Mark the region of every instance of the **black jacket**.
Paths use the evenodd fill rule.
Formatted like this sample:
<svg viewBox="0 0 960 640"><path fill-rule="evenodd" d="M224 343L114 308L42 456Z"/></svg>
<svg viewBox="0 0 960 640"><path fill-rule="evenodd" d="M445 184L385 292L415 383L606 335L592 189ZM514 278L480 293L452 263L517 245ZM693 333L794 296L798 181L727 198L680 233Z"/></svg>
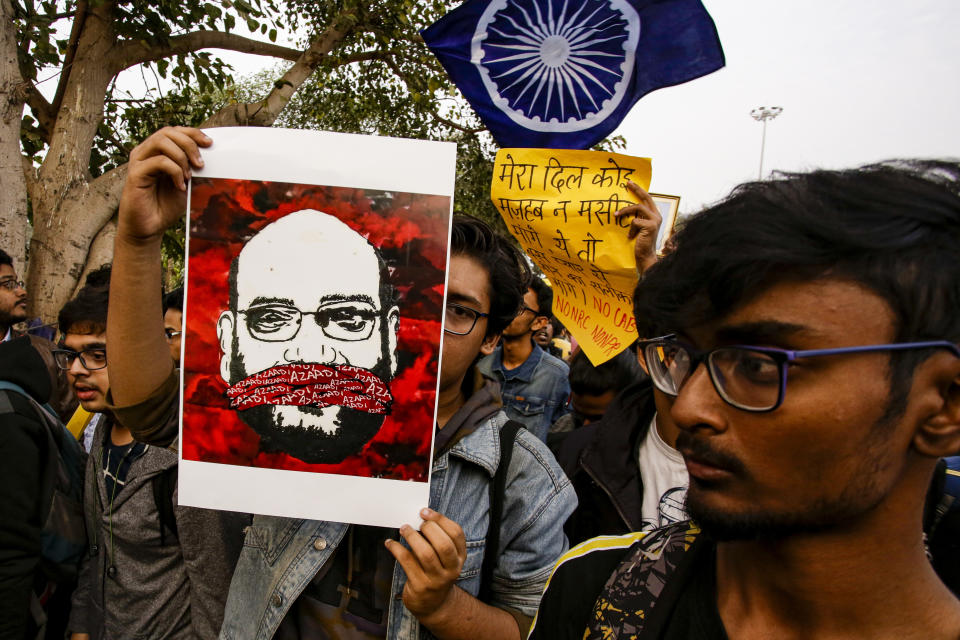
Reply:
<svg viewBox="0 0 960 640"><path fill-rule="evenodd" d="M934 568L941 579L956 596L960 598L960 507L958 503L960 496L956 491L957 483L947 483L948 463L943 459L938 462L926 499L924 515L924 531L930 556ZM953 463L953 473L956 474L956 458L949 458Z"/></svg>
<svg viewBox="0 0 960 640"><path fill-rule="evenodd" d="M0 528L0 638L26 638L31 622L29 611L30 596L38 571L41 549L40 534L42 525L40 488L47 443L45 426L36 415L33 406L18 393L8 392L3 395L10 404L0 416ZM0 379L18 384L40 404L48 402L51 392L50 377L42 357L33 347L29 339L25 337L0 343Z"/></svg>
<svg viewBox="0 0 960 640"><path fill-rule="evenodd" d="M617 535L639 530L642 524L642 484L638 464L638 449L655 413L652 386L649 380L632 384L619 393L611 403L602 419L568 433L558 442L554 451L561 466L571 481L577 493L579 506L564 526L571 546L598 535Z"/></svg>

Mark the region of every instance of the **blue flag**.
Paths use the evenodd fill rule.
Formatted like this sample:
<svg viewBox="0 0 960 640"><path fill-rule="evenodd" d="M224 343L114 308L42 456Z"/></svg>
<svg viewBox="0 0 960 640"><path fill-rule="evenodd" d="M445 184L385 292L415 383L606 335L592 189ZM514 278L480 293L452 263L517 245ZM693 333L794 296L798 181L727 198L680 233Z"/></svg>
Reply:
<svg viewBox="0 0 960 640"><path fill-rule="evenodd" d="M501 146L578 149L589 148L613 132L634 104L649 91L689 81L724 67L724 55L714 23L699 0L468 0L422 32L422 37Z"/></svg>

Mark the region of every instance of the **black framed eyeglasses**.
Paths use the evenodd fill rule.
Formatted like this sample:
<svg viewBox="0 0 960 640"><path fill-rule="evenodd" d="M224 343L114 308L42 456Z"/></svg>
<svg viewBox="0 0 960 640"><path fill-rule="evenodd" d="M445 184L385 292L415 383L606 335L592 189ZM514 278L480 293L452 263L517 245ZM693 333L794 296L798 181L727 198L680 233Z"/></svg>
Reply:
<svg viewBox="0 0 960 640"><path fill-rule="evenodd" d="M58 368L69 371L75 359L79 358L81 365L88 370L97 370L105 368L107 364L106 350L102 348L93 348L83 350L79 352L69 349L60 349L52 350L53 355Z"/></svg>
<svg viewBox="0 0 960 640"><path fill-rule="evenodd" d="M25 289L25 282L21 280L20 281L12 278L8 279L0 280L0 287L1 287L9 291L14 291L18 289Z"/></svg>
<svg viewBox="0 0 960 640"><path fill-rule="evenodd" d="M532 313L535 317L539 317L541 315L540 311L534 309L526 305L521 306L520 314L521 314L528 311Z"/></svg>
<svg viewBox="0 0 960 640"><path fill-rule="evenodd" d="M479 318L488 318L489 314L481 312L465 306L456 303L448 302L445 307L444 322L444 331L451 334L458 335L466 335L472 332Z"/></svg>
<svg viewBox="0 0 960 640"><path fill-rule="evenodd" d="M710 379L719 396L733 407L750 412L768 412L777 409L782 403L785 395L788 364L803 358L886 351L944 348L960 358L960 347L950 341L932 341L897 343L814 350L792 350L742 345L723 346L703 351L678 341L672 335L641 342L641 350L650 376L655 386L665 394L676 397L685 382L702 362L706 363Z"/></svg>
<svg viewBox="0 0 960 640"><path fill-rule="evenodd" d="M316 311L304 311L289 305L273 303L253 306L237 312L245 317L246 325L250 336L257 340L267 342L281 342L292 340L298 333L305 315L312 315L324 334L329 338L342 341L359 341L369 339L376 325L379 312L373 305L360 301L333 302L319 307Z"/></svg>

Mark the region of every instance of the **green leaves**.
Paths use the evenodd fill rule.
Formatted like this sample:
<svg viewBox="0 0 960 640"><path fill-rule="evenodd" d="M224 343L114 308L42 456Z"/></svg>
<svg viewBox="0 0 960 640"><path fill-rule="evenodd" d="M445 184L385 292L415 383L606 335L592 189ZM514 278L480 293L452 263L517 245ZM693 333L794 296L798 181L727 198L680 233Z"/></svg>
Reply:
<svg viewBox="0 0 960 640"><path fill-rule="evenodd" d="M304 49L312 38L333 26L346 33L304 86L300 86L276 124L280 126L455 141L459 146L456 208L500 224L488 196L494 144L418 35L420 31L458 4L457 0L273 0L88 0L87 10L98 10L97 20L109 15L111 32L118 46L134 42L151 51L164 52L179 36L200 31L232 32L241 22L252 35L274 43L292 33L301 34ZM99 121L88 168L94 177L127 161L130 150L153 131L166 125L197 125L231 103L259 103L275 89L289 88L282 79L286 64L235 84L230 68L214 52L200 51L163 57L139 69L151 87L138 94L123 93L114 83L105 94L102 113L80 114L89 123ZM52 77L51 84L72 72L63 65L75 44L68 40L78 0L14 0L21 70L26 79L34 81ZM27 156L43 158L47 134L29 113L21 123L21 145ZM170 255L177 253L176 242L163 245Z"/></svg>

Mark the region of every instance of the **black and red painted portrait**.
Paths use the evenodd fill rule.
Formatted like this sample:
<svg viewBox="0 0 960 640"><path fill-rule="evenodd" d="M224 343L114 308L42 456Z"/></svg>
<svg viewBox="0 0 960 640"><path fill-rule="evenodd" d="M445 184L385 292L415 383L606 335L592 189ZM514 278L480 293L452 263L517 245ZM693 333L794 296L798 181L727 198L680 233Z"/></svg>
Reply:
<svg viewBox="0 0 960 640"><path fill-rule="evenodd" d="M189 460L255 467L417 481L427 481L434 414L450 204L449 197L260 181L195 178L192 183L184 360L183 458Z"/></svg>

